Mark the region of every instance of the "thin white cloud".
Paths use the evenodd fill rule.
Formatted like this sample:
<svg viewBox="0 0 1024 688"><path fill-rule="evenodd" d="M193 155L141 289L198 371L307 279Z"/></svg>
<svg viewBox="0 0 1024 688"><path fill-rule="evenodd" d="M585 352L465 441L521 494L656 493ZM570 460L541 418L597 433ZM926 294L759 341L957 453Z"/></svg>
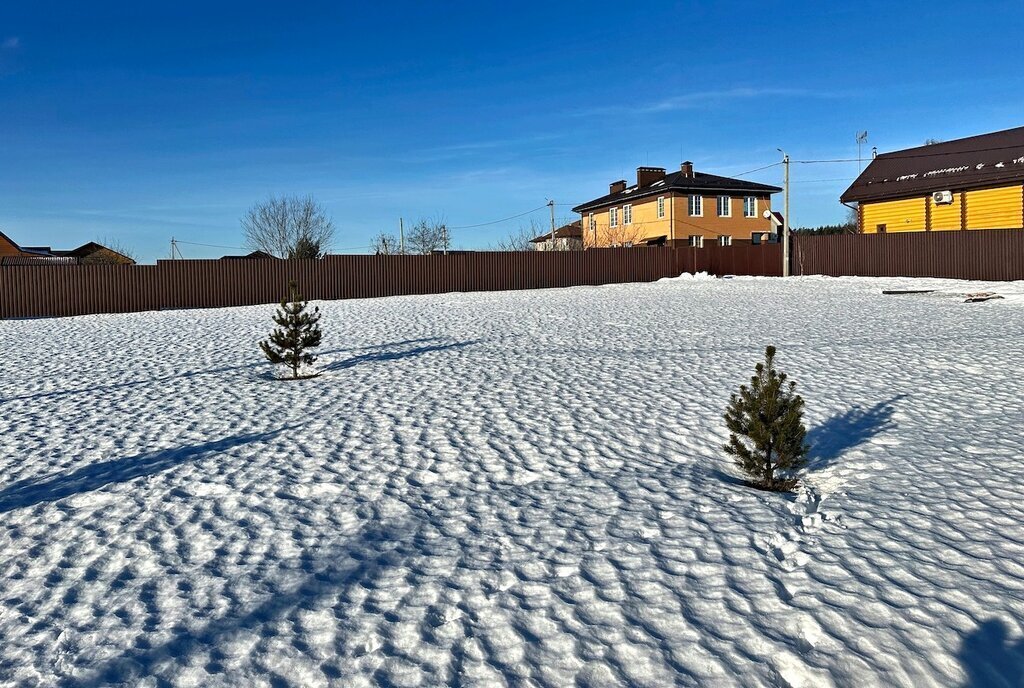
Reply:
<svg viewBox="0 0 1024 688"><path fill-rule="evenodd" d="M20 45L20 38L15 36L6 39L0 44L0 48L7 50L12 50L17 49Z"/></svg>
<svg viewBox="0 0 1024 688"><path fill-rule="evenodd" d="M633 105L610 106L581 110L577 114L584 115L624 113L641 114L650 114L715 107L730 102L744 100L790 98L840 98L848 95L839 92L819 91L797 88L736 87L729 89L693 92L670 97L661 100Z"/></svg>

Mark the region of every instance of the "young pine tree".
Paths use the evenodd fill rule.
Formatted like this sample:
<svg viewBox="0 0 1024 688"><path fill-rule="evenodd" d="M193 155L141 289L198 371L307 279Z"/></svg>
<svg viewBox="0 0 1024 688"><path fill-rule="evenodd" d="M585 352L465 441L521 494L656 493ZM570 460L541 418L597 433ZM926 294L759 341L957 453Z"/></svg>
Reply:
<svg viewBox="0 0 1024 688"><path fill-rule="evenodd" d="M260 347L270 362L276 364L285 364L291 368L293 379L300 379L299 371L301 366L314 364L316 357L307 351L320 345L322 334L317 324L320 318L319 309L315 307L311 313L306 311L307 303L299 293L296 283L292 281L289 285L289 295L283 299L273 319L277 326L266 341L260 341Z"/></svg>
<svg viewBox="0 0 1024 688"><path fill-rule="evenodd" d="M757 365L749 387L742 384L738 394L733 394L724 418L730 433L729 441L723 449L733 457L740 468L750 476L752 485L763 489L783 491L793 489L798 482L793 473L805 465L808 448L805 443L806 429L802 421L804 401L795 391L796 382L787 383L787 376L774 368L775 346L767 346L765 353L765 361Z"/></svg>

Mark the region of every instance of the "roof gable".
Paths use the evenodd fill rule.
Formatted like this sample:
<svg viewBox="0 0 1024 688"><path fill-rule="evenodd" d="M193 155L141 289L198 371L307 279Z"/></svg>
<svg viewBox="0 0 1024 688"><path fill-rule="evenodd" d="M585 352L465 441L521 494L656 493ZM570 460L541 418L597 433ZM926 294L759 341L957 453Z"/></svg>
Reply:
<svg viewBox="0 0 1024 688"><path fill-rule="evenodd" d="M0 232L0 253L7 255L17 255L21 253L21 247L2 232Z"/></svg>
<svg viewBox="0 0 1024 688"><path fill-rule="evenodd" d="M1015 183L1024 183L1024 126L1002 131L880 154L871 162L839 199L843 202L878 200L923 195L942 190L960 190Z"/></svg>

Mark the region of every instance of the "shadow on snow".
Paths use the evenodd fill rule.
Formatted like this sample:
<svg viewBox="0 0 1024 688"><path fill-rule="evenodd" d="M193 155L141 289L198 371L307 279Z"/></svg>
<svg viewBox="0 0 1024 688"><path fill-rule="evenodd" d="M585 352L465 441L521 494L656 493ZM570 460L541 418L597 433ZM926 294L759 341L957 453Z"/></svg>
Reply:
<svg viewBox="0 0 1024 688"><path fill-rule="evenodd" d="M162 674L170 663L185 661L197 652L210 652L210 660L204 668L210 675L223 674L228 670L220 663L228 657L219 647L241 631L257 631L263 640L275 634L274 624L300 610L317 609L326 598L338 598L344 602L355 587L374 588L376 579L388 569L401 564L414 537L414 529L403 523L382 524L376 523L364 528L348 541L323 553L318 559L323 565L316 565L316 559L305 559L303 565L308 576L297 587L270 595L247 612L233 614L191 627L180 624L173 629L175 636L166 642L150 647L138 647L100 665L85 677L64 679L59 685L77 688L87 688L120 684L135 685L141 678ZM324 665L323 669L329 677L336 679L342 677L342 668ZM270 676L270 685L288 685L278 677Z"/></svg>
<svg viewBox="0 0 1024 688"><path fill-rule="evenodd" d="M55 501L77 494L93 491L108 485L130 481L136 478L161 472L184 463L197 461L248 444L266 441L291 428L284 427L273 431L238 435L187 447L168 448L135 456L119 458L86 465L69 472L22 480L12 484L0 491L0 513L41 503Z"/></svg>
<svg viewBox="0 0 1024 688"><path fill-rule="evenodd" d="M1016 687L1024 685L1024 639L1018 639L1015 644L1009 641L1009 629L1006 623L999 619L993 618L985 621L964 638L958 655L968 679L963 688L986 688L992 686Z"/></svg>
<svg viewBox="0 0 1024 688"><path fill-rule="evenodd" d="M395 351L386 350L369 352L331 363L323 366L322 371L340 370L353 367L363 363L400 360L439 351L455 350L471 346L479 342L479 340L472 340L468 341L426 345L414 348Z"/></svg>
<svg viewBox="0 0 1024 688"><path fill-rule="evenodd" d="M895 428L895 423L892 419L895 409L895 404L904 398L905 393L867 408L855 406L844 412L833 415L817 426L810 429L807 434L807 441L810 446L810 452L808 458L809 467L813 469L822 468L834 463L842 454L866 442L885 431Z"/></svg>
<svg viewBox="0 0 1024 688"><path fill-rule="evenodd" d="M175 380L255 368L271 365L263 359L254 362L179 373L153 378L71 389L32 393L8 397L0 400L0 404L18 401L28 401L63 397L89 393L96 394L129 388L169 382ZM434 341L442 341L437 337L426 337L364 347L342 348L317 353L318 356L361 350L382 350Z"/></svg>

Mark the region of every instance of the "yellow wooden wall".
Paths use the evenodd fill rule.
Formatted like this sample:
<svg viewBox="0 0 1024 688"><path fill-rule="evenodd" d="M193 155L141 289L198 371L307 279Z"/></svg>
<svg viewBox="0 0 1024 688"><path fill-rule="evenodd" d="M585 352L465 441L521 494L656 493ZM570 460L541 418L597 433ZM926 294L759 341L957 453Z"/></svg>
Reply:
<svg viewBox="0 0 1024 688"><path fill-rule="evenodd" d="M960 193L953 193L953 202L950 204L943 204L937 205L932 202L930 197L926 200L931 206L930 230L935 231L957 230L961 229L962 215L961 217L962 206Z"/></svg>
<svg viewBox="0 0 1024 688"><path fill-rule="evenodd" d="M926 227L926 198L914 198L874 203L865 203L862 207L863 229L864 233L876 233L878 224L885 224L887 233L907 231L924 231Z"/></svg>
<svg viewBox="0 0 1024 688"><path fill-rule="evenodd" d="M917 231L937 231L967 229L1024 228L1024 190L1020 184L1006 187L969 191L965 193L963 202L960 192L953 192L953 204L935 205L930 196L873 203L862 203L862 232L875 233L879 224L886 224L886 232ZM966 226L962 222L964 206L966 210ZM930 221L925 221L930 213Z"/></svg>
<svg viewBox="0 0 1024 688"><path fill-rule="evenodd" d="M967 221L966 229L1017 228L1024 227L1024 217L1022 217L1022 187L1018 186L972 191L966 192Z"/></svg>

